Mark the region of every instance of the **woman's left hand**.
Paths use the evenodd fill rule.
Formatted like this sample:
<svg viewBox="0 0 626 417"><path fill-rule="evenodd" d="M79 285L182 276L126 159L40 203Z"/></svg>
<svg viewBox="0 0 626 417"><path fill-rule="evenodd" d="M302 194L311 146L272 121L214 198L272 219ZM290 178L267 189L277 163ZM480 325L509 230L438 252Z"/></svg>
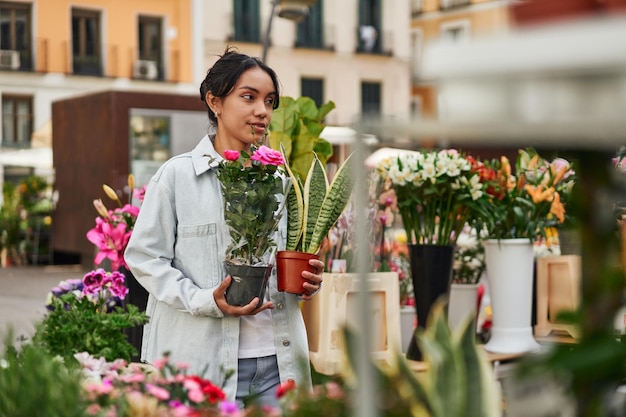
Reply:
<svg viewBox="0 0 626 417"><path fill-rule="evenodd" d="M311 300L315 294L320 288L323 280L322 273L323 275L324 265L322 261L313 259L308 262L316 271L313 273L309 271L302 271L302 277L307 281L303 285L304 292L301 295L302 300L305 301Z"/></svg>

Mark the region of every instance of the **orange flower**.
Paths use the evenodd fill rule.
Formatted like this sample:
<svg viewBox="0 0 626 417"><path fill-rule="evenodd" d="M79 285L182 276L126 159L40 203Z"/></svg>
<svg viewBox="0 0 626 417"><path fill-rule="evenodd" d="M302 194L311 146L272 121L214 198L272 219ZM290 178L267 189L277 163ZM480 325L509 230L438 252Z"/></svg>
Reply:
<svg viewBox="0 0 626 417"><path fill-rule="evenodd" d="M558 192L555 192L551 207L550 212L551 213L556 216L560 224L564 222L565 208L561 201L560 196Z"/></svg>
<svg viewBox="0 0 626 417"><path fill-rule="evenodd" d="M537 154L535 154L530 160L528 164L527 169L530 170L534 169L538 164L539 160L539 155Z"/></svg>
<svg viewBox="0 0 626 417"><path fill-rule="evenodd" d="M505 156L501 156L501 172L504 176L505 178L509 178L511 175L511 166L509 161L507 157Z"/></svg>
<svg viewBox="0 0 626 417"><path fill-rule="evenodd" d="M555 176L553 181L553 185L555 185L559 183L564 176L567 171L568 171L569 167L567 166L562 166L557 172Z"/></svg>
<svg viewBox="0 0 626 417"><path fill-rule="evenodd" d="M551 187L545 190L544 190L542 185L536 186L536 187L529 184L525 184L524 188L528 193L532 197L533 203L537 204L544 201L552 201L552 198L555 193L555 189Z"/></svg>

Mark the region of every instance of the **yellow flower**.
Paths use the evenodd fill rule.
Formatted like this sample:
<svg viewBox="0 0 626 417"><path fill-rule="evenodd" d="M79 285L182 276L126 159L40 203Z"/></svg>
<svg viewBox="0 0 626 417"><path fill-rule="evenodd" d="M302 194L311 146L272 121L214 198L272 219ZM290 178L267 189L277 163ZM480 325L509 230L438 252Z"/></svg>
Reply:
<svg viewBox="0 0 626 417"><path fill-rule="evenodd" d="M121 205L121 201L120 201L118 196L116 192L109 186L105 184L103 185L103 189L107 196L114 201Z"/></svg>

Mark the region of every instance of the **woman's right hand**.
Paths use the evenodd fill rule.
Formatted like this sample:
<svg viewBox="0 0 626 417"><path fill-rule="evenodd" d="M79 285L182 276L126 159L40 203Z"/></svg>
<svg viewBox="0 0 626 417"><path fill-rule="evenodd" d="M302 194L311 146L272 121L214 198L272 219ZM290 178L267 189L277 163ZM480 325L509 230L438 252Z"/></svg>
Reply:
<svg viewBox="0 0 626 417"><path fill-rule="evenodd" d="M218 287L214 290L214 298L217 305L224 315L228 315L237 317L245 315L255 315L261 311L274 308L273 302L269 301L262 304L258 307L255 306L258 304L258 297L255 297L248 305L242 306L235 306L228 304L225 297L225 293L231 282L231 277L229 274Z"/></svg>

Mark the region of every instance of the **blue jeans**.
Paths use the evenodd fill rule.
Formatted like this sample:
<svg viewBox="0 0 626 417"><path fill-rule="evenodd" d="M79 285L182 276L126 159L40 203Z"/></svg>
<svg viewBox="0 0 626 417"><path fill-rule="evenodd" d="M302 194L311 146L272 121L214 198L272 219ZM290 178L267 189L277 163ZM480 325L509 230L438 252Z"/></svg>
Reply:
<svg viewBox="0 0 626 417"><path fill-rule="evenodd" d="M276 390L280 383L279 373L276 355L266 357L243 359L238 359L238 377L236 399L237 404L240 408L254 404L262 406L267 405L277 409L281 407L276 396Z"/></svg>

